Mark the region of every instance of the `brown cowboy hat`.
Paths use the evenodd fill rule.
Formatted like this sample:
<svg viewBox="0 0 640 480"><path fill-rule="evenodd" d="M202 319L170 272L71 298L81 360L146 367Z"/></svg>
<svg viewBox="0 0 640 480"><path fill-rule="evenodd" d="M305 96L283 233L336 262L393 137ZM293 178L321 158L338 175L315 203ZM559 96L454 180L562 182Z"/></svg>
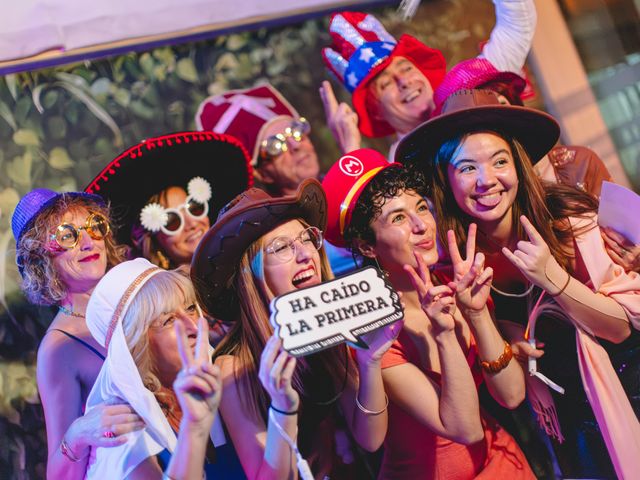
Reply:
<svg viewBox="0 0 640 480"><path fill-rule="evenodd" d="M237 310L237 299L230 282L244 253L253 242L279 225L291 219L300 218L312 226L324 229L327 221L327 210L325 193L320 183L314 179L308 179L301 183L296 194L282 197L272 197L261 189L252 188L240 194L220 211L217 221L203 237L193 256L191 267L191 278L195 287L198 301L211 316L226 320L235 320L229 317Z"/></svg>
<svg viewBox="0 0 640 480"><path fill-rule="evenodd" d="M443 144L461 134L476 131L495 131L509 135L518 140L527 152L532 162L535 163L548 153L558 140L560 132L559 125L553 117L541 111L519 106L501 104L496 93L488 90L464 89L452 94L446 101L442 110L442 114L429 120L416 128L401 140L396 151L395 160L405 164L421 165L431 167L436 153ZM431 168L424 169L427 173Z"/></svg>

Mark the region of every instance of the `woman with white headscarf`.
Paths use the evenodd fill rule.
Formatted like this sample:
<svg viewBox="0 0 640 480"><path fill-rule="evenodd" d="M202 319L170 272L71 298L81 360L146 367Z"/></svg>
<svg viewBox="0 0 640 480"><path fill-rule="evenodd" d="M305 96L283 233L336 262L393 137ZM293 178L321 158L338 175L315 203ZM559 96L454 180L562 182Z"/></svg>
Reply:
<svg viewBox="0 0 640 480"><path fill-rule="evenodd" d="M195 295L189 278L179 271L166 271L141 258L115 266L97 285L87 306L87 324L94 338L107 349L107 357L87 401L87 411L104 402L115 401L129 404L145 423L144 429L128 434L127 442L117 447L92 449L86 478L127 478L131 479L170 478L202 478L207 446L221 395L219 369L211 364L211 352L206 333L208 328L195 301ZM104 436L117 435L113 430L107 430Z"/></svg>

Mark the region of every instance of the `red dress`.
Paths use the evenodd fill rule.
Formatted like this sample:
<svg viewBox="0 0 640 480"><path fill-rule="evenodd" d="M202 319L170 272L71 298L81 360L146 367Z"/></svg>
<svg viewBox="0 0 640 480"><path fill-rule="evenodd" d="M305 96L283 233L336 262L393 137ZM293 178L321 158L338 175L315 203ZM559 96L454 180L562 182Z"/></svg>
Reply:
<svg viewBox="0 0 640 480"><path fill-rule="evenodd" d="M523 453L511 436L490 417L481 410L481 419L485 434L484 440L469 446L457 443L437 435L391 402L389 406L389 425L384 447L384 455L379 479L393 479L412 480L416 479L463 480L476 478L483 479L506 479L510 480L535 479ZM407 333L403 330L396 341L382 359L382 369L408 363L420 365L418 351ZM477 359L477 350L474 341L466 355L477 386L483 381ZM439 384L440 374L429 371L423 372Z"/></svg>

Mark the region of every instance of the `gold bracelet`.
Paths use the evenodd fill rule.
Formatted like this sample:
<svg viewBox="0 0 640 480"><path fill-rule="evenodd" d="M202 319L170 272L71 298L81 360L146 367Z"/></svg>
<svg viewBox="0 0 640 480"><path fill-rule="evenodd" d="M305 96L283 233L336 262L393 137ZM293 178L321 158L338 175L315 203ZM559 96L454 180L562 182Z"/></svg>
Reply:
<svg viewBox="0 0 640 480"><path fill-rule="evenodd" d="M383 409L376 411L370 410L364 407L360 402L357 393L355 399L357 407L365 414L368 415L376 416L381 414L388 408L389 402L388 396L387 396L385 392L385 401L386 403Z"/></svg>
<svg viewBox="0 0 640 480"><path fill-rule="evenodd" d="M81 459L75 455L68 445L64 436L63 437L60 444L60 449L62 454L66 457L72 462L76 463Z"/></svg>
<svg viewBox="0 0 640 480"><path fill-rule="evenodd" d="M503 353L496 360L490 361L481 361L481 365L484 370L489 373L497 373L507 367L513 357L513 353L511 347L509 343L505 341L505 345Z"/></svg>

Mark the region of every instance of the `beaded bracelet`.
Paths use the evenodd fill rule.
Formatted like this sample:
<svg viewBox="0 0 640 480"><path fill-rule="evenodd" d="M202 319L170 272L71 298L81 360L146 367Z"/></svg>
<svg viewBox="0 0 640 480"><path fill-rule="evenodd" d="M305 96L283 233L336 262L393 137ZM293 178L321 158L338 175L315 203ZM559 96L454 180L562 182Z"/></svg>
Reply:
<svg viewBox="0 0 640 480"><path fill-rule="evenodd" d="M506 368L513 357L512 349L509 343L505 341L505 345L503 353L496 360L490 361L481 361L481 365L484 370L489 373L497 373Z"/></svg>
<svg viewBox="0 0 640 480"><path fill-rule="evenodd" d="M367 415L369 415L376 416L381 414L388 408L389 402L388 396L385 393L385 404L384 408L378 411L369 410L362 405L359 400L357 394L356 395L355 399L357 407L361 410L361 411Z"/></svg>
<svg viewBox="0 0 640 480"><path fill-rule="evenodd" d="M281 410L277 408L272 405L270 405L270 409L271 409L275 412L279 413L283 415L287 415L291 416L296 415L299 413L298 409L297 409L293 411L287 411Z"/></svg>

